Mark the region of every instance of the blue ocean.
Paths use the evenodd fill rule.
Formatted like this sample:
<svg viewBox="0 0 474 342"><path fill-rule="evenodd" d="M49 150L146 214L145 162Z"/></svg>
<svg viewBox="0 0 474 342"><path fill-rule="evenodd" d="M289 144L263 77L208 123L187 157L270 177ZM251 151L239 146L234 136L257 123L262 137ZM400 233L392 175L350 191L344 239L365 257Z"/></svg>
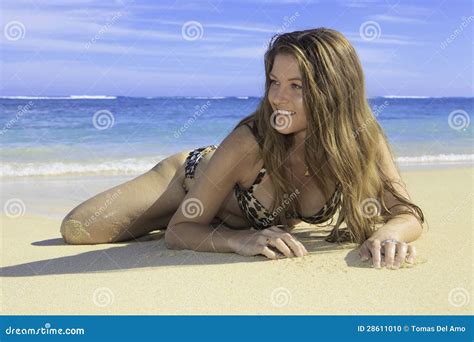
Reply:
<svg viewBox="0 0 474 342"><path fill-rule="evenodd" d="M176 152L210 144L219 144L238 122L256 108L260 97L163 97L149 98L102 96L76 96L54 97L2 96L0 100L0 139L1 177L49 176L83 174L137 174L146 171L162 159ZM370 98L369 101L375 115L387 134L400 167L408 166L462 164L473 164L474 148L473 130L470 120L473 110L474 98L447 97L443 98L386 96Z"/></svg>

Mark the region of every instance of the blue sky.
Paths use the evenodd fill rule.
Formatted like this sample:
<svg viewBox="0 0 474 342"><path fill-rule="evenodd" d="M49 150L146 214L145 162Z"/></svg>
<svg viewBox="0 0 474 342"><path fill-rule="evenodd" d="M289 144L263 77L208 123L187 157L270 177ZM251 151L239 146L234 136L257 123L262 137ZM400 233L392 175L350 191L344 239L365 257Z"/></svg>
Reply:
<svg viewBox="0 0 474 342"><path fill-rule="evenodd" d="M394 0L302 1L290 0L248 1L133 1L129 0L103 1L71 0L67 1L7 0L2 2L1 27L1 73L0 96L31 95L37 96L78 95L164 96L262 96L264 82L263 55L267 42L274 33L320 27L329 27L342 32L353 44L361 59L365 74L368 95L451 96L473 96L472 74L473 46L472 36L474 21L471 1L398 1Z"/></svg>

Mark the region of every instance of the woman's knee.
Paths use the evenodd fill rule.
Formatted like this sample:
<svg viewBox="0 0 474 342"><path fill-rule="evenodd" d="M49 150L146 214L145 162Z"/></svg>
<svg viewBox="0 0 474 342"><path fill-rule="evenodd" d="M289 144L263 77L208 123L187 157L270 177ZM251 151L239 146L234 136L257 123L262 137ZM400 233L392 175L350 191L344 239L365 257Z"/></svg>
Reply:
<svg viewBox="0 0 474 342"><path fill-rule="evenodd" d="M73 214L69 213L63 220L60 228L60 232L65 242L69 244L97 244L113 242L114 237L118 234L120 229L117 227L115 228L111 226L110 222L106 222L104 219L98 218L93 221L85 215L77 214Z"/></svg>
<svg viewBox="0 0 474 342"><path fill-rule="evenodd" d="M77 217L67 215L63 220L60 228L60 232L65 242L69 244L89 244L96 243L92 238L89 228L85 222L81 219Z"/></svg>

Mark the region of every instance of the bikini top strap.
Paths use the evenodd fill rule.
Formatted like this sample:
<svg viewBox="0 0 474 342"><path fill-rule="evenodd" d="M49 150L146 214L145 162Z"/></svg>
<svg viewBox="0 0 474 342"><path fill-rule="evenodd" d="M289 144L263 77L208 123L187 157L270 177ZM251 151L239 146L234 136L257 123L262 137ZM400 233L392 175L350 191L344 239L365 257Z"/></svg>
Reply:
<svg viewBox="0 0 474 342"><path fill-rule="evenodd" d="M254 182L250 188L249 187L249 192L253 192L255 191L262 180L266 173L266 169L264 168L262 168L259 172Z"/></svg>

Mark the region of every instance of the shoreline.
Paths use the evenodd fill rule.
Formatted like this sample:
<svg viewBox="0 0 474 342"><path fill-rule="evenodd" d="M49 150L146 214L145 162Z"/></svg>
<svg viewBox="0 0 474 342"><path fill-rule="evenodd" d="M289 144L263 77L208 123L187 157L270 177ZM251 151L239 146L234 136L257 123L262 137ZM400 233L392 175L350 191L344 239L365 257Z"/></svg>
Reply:
<svg viewBox="0 0 474 342"><path fill-rule="evenodd" d="M3 198L7 199L12 198L26 199L29 204L24 204L33 215L44 217L58 219L64 217L72 208L91 197L101 192L135 178L141 174L116 175L99 174L83 175L39 176L27 177L17 177L1 178L1 184L0 189ZM401 168L400 172L403 179L406 174L433 173L454 170L472 170L474 166L469 164L454 165L438 165L435 167L418 167L411 169Z"/></svg>
<svg viewBox="0 0 474 342"><path fill-rule="evenodd" d="M135 173L98 172L67 173L55 175L43 175L21 176L0 176L1 183L12 181L25 181L23 182L41 180L47 181L50 180L92 179L115 178L120 179L127 178L131 179L148 171L146 171ZM408 163L404 164L396 163L396 165L401 172L407 172L431 170L457 169L470 168L474 167L474 162L446 162L444 163Z"/></svg>
<svg viewBox="0 0 474 342"><path fill-rule="evenodd" d="M95 176L100 177L115 176L119 177L124 176L135 176L144 173L149 170L166 157L152 156L154 157L134 158L96 161L94 162L79 160L67 163L55 161L48 161L23 163L15 163L5 162L0 169L0 180L32 179L55 178L86 177ZM399 157L405 160L400 161L395 158L395 162L399 169L405 171L420 169L437 169L467 167L474 166L474 154L452 155L444 155L443 158L437 159L433 156L405 157ZM179 150L179 152L190 151L191 149ZM175 152L166 154L168 156L174 154Z"/></svg>

